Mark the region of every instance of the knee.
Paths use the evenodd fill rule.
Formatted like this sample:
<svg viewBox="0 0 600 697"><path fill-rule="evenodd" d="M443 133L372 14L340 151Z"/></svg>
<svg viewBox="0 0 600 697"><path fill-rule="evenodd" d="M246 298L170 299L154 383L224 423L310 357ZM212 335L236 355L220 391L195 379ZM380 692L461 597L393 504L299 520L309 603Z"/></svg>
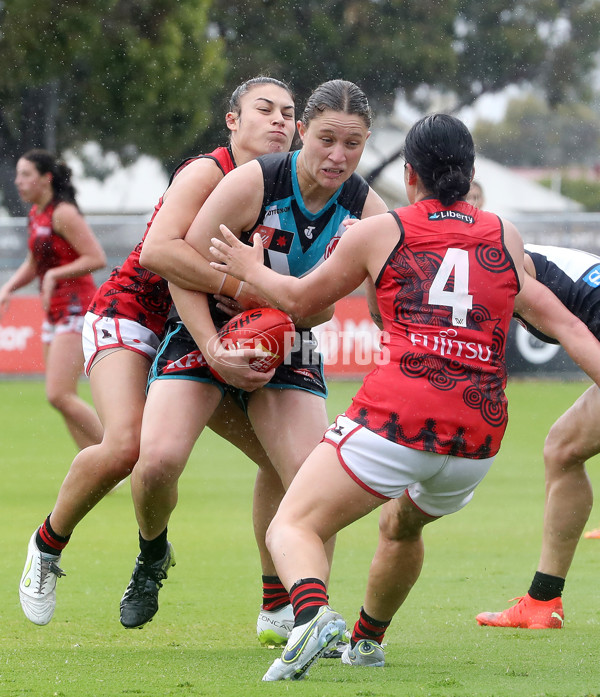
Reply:
<svg viewBox="0 0 600 697"><path fill-rule="evenodd" d="M407 506L414 505L397 499L387 503L382 507L379 522L379 527L380 539L389 543L416 541L421 539L423 526L422 521L417 521Z"/></svg>
<svg viewBox="0 0 600 697"><path fill-rule="evenodd" d="M47 387L46 392L46 397L49 404L61 413L68 413L70 408L71 403L75 394L51 387Z"/></svg>
<svg viewBox="0 0 600 697"><path fill-rule="evenodd" d="M141 488L147 491L152 491L170 486L177 481L182 469L180 463L163 454L159 451L154 450L150 453L140 452L139 458L133 467L132 478L133 486Z"/></svg>
<svg viewBox="0 0 600 697"><path fill-rule="evenodd" d="M577 440L561 438L559 429L552 427L547 436L544 443L543 454L545 467L547 472L563 472L567 469L579 467L584 468L584 461Z"/></svg>

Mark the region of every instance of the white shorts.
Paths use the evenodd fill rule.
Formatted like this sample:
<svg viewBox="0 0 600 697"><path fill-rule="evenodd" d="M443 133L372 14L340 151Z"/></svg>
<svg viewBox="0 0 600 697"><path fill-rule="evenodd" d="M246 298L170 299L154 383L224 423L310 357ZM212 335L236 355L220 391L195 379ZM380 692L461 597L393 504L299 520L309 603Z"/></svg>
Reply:
<svg viewBox="0 0 600 697"><path fill-rule="evenodd" d="M437 517L458 511L470 501L476 488L491 467L494 457L483 459L475 459L432 453L411 448L392 442L341 414L325 433L323 440L335 446L341 466L360 486L374 495L384 499L399 498L405 492L420 510L431 517Z"/></svg>
<svg viewBox="0 0 600 697"><path fill-rule="evenodd" d="M41 330L41 341L45 344L50 344L55 336L68 333L74 333L81 334L84 323L84 316L80 315L69 315L54 324L46 320L43 322Z"/></svg>
<svg viewBox="0 0 600 697"><path fill-rule="evenodd" d="M154 360L160 341L156 334L138 323L128 319L110 318L88 312L85 316L83 325L82 336L85 375L89 376L89 372L98 354L106 349L127 349L146 356L150 361Z"/></svg>

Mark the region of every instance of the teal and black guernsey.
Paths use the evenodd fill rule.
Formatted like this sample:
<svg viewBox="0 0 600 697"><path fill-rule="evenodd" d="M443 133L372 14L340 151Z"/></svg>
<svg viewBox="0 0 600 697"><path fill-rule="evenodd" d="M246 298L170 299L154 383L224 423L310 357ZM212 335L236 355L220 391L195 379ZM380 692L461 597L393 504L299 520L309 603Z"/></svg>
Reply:
<svg viewBox="0 0 600 697"><path fill-rule="evenodd" d="M252 230L242 233L241 240L248 244L255 232L260 232L265 249L265 263L274 270L282 274L300 277L315 269L331 254L345 229L343 221L348 218L361 218L364 204L369 190L368 184L361 176L355 173L334 193L326 205L315 214L306 209L298 183L297 172L297 160L300 150L292 153L271 154L257 158L263 171L264 183L264 194L262 211Z"/></svg>

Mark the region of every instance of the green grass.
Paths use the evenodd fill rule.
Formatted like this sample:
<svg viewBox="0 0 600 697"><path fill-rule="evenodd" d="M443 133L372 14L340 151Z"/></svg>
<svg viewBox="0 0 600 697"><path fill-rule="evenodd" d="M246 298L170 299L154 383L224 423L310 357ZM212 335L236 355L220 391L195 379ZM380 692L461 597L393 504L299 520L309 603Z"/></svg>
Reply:
<svg viewBox="0 0 600 697"><path fill-rule="evenodd" d="M297 695L310 696L387 697L391 695L446 697L587 697L600 694L600 668L598 663L600 542L582 540L565 590L566 626L563 631L494 630L478 627L473 618L479 611L504 609L509 599L526 591L538 561L543 505L542 444L550 424L585 389L583 383L525 382L510 384L511 419L504 447L493 468L467 509L425 528L426 558L421 578L387 632L386 668L374 670L351 669L335 661L321 661L303 683L261 683L260 678L277 653L259 647L254 628L260 597L260 571L251 527L251 493L255 467L210 432L201 437L181 481L179 504L170 524L170 537L176 549L177 564L161 592L161 609L154 621L142 630L123 630L118 621L118 606L137 552L137 529L127 486L110 495L80 524L61 562L68 575L59 581L57 610L51 625L36 628L23 617L18 601L17 586L30 534L49 512L74 453L60 419L45 403L40 382L0 381L1 452L0 527L2 531L2 581L0 593L0 696L120 697ZM377 515L373 514L340 534L330 589L332 604L353 624L363 597L365 581L377 536ZM355 382L331 385L330 416L344 409L356 388ZM600 511L595 510L590 522L600 524ZM592 463L591 476L598 481L597 467Z"/></svg>

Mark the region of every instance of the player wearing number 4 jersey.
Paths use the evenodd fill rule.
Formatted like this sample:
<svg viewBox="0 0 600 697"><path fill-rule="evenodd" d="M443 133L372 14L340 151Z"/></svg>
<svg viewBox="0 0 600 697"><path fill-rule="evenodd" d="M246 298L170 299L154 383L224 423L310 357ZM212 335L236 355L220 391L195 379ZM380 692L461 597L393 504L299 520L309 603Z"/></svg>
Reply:
<svg viewBox="0 0 600 697"><path fill-rule="evenodd" d="M561 339L571 331L592 350L585 366L593 370L600 357L595 340L584 325L571 316L548 290L523 273L523 243L514 225L491 214L479 211L461 199L468 191L473 171L474 150L471 136L463 124L452 116L438 114L422 119L410 129L405 142L405 183L410 206L357 223L341 239L334 254L315 271L302 279L286 278L263 266L261 238L255 236L253 249L242 244L222 226L225 242L213 237L214 267L250 283L281 308L293 313L313 312L347 294L368 277L374 280L385 336L382 349L389 359L370 372L346 413L339 417L297 473L268 531L267 543L281 580L290 592L296 620L284 653L268 670L263 680L299 679L343 629L344 621L329 607L326 585L327 562L322 543L345 526L383 504L379 544L370 570L366 598L341 661L354 666L382 666L385 660L381 643L387 627L419 576L423 557L422 527L428 523L465 506L493 462L507 422L504 345L516 295L522 285L517 302L543 309L528 316L542 332L549 328L555 313L563 320L553 326Z"/></svg>

